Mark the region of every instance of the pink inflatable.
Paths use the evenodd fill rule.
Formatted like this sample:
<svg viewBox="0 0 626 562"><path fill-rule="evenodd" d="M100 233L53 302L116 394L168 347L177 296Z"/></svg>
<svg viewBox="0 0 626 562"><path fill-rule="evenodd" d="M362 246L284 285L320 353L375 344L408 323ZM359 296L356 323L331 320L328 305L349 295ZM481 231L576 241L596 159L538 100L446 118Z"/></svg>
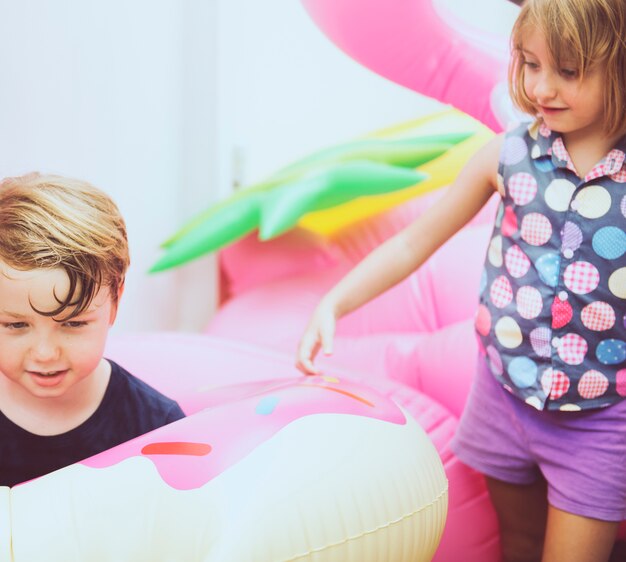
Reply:
<svg viewBox="0 0 626 562"><path fill-rule="evenodd" d="M387 375L436 397L457 417L461 413L472 375L477 348L473 331L473 320L479 288L481 268L495 210L495 199L467 227L445 245L418 271L400 284L342 320L337 327L337 344L331 361L320 358L322 365L341 366L370 373L372 377ZM333 239L315 238L312 234L297 230L271 242L260 242L250 235L220 253L223 304L208 328L208 333L261 345L293 354L309 315L323 294L370 251L429 207L444 191L409 202L388 212L344 230Z"/></svg>
<svg viewBox="0 0 626 562"><path fill-rule="evenodd" d="M491 203L469 226L452 239L419 270L402 283L339 322L334 357L319 361L326 373L341 367L356 371L370 384L377 385L395 381L412 388L405 397L415 406L410 411L421 420L431 415L422 409L426 403L444 407L446 427L455 427L471 383L477 351L473 322L484 250L489 238L495 206ZM322 294L370 250L426 209L441 193L412 201L385 214L350 227L331 240L313 237L308 233L294 231L274 241L260 243L252 235L221 252L220 259L225 301L208 328L209 335L245 341L294 356L295 348L309 316ZM441 456L449 483L449 506L446 527L435 561L494 562L498 560L497 522L481 476L458 462L447 446L454 431L442 433L430 424L427 431Z"/></svg>
<svg viewBox="0 0 626 562"><path fill-rule="evenodd" d="M508 41L509 31L503 23L503 28L490 33L472 29L465 23L460 25L458 16L434 0L310 0L301 1L320 29L340 48L360 63L390 80L445 103L450 104L475 117L496 131L502 130L511 111L505 81L508 56Z"/></svg>
<svg viewBox="0 0 626 562"><path fill-rule="evenodd" d="M343 319L338 326L333 359L319 358L320 366L329 371L340 366L358 371L369 381L397 380L448 410L446 420L454 425L462 411L474 371L477 350L473 322L481 280L481 269L495 213L495 201L435 254L419 271L385 294ZM513 114L504 81L508 57L508 28L495 34L477 33L462 25L435 0L301 0L321 30L346 53L375 72L402 85L463 110L497 131L502 130ZM297 342L318 299L367 253L427 208L438 195L419 199L345 230L327 241L297 229L271 242L260 243L251 235L220 253L223 304L208 329L209 334L250 342L294 355ZM458 462L446 447L450 434L442 442L432 427L428 431L442 458L450 486L448 520L435 561L497 562L499 558L497 522L481 476ZM626 526L622 526L619 536L626 537Z"/></svg>
<svg viewBox="0 0 626 562"><path fill-rule="evenodd" d="M383 551L392 561L429 562L437 548L445 522L448 486L436 445L443 451L455 424L442 407L418 393L391 381L379 380L374 387L359 380L359 374L334 370L333 376L306 377L297 373L289 356L244 344L205 336L160 333L111 340L105 353L180 402L188 417L110 449L94 457L13 488L0 487L0 561L141 560L160 562L178 560L274 562L278 560L340 560L348 562L375 562Z"/></svg>
<svg viewBox="0 0 626 562"><path fill-rule="evenodd" d="M495 198L470 224L449 241L421 268L400 284L339 322L333 357L317 359L326 372L341 367L357 370L369 384L377 384L386 379L405 384L422 396L447 409L447 422L455 425L463 409L472 379L478 350L473 327L482 266L495 210ZM442 192L412 201L391 211L350 228L331 240L315 239L310 234L296 231L272 242L261 243L251 235L220 253L224 303L207 329L209 334L253 343L294 355L298 340L313 309L325 291L372 249L427 208ZM442 439L429 427L428 433L440 453L449 482L449 507L446 528L434 561L498 562L499 558L497 521L487 495L482 476L458 462L446 446L452 434ZM620 537L626 537L626 524L620 528Z"/></svg>

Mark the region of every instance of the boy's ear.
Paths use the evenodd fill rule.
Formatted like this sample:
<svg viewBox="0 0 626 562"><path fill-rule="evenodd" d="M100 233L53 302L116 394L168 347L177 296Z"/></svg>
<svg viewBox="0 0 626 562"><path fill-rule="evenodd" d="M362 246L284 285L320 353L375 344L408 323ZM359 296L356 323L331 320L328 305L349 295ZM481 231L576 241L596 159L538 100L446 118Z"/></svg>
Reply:
<svg viewBox="0 0 626 562"><path fill-rule="evenodd" d="M118 289L117 300L112 304L109 324L112 326L116 318L117 312L119 305L119 303L124 291L124 282L122 282Z"/></svg>

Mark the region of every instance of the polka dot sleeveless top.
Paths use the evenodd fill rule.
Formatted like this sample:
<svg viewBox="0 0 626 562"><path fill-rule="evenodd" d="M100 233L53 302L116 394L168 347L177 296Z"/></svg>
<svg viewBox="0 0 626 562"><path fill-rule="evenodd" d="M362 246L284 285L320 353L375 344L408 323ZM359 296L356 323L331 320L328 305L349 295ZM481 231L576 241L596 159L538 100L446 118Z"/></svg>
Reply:
<svg viewBox="0 0 626 562"><path fill-rule="evenodd" d="M626 395L626 136L582 180L578 175L560 136L539 123L524 123L506 134L500 158L498 188L502 196L481 279L481 296L475 323L481 348L495 377L511 392L536 409L572 411L604 407L622 400Z"/></svg>

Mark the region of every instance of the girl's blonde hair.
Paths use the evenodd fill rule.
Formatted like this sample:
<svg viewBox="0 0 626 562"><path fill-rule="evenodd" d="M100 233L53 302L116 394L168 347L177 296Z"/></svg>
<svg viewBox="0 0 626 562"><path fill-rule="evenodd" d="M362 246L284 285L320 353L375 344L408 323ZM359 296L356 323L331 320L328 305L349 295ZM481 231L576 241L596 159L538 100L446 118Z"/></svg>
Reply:
<svg viewBox="0 0 626 562"><path fill-rule="evenodd" d="M86 182L52 175L41 175L34 173L19 177L6 179L0 182L0 258L11 267L19 270L61 268L67 273L71 286L64 300L55 295L59 305L54 311L36 311L51 318L69 309L70 314L64 320L77 316L87 308L100 288L108 287L113 303L117 305L119 292L124 282L126 271L130 263L125 223L115 203L104 193Z"/></svg>
<svg viewBox="0 0 626 562"><path fill-rule="evenodd" d="M526 0L514 25L511 37L511 62L509 68L509 86L512 99L521 110L532 115L536 115L536 108L524 91L524 58L522 50L524 36L531 30L537 30L544 36L552 59L560 67L560 62L567 61L569 65L573 62L581 80L593 64L605 63L604 118L604 130L608 136L626 133L626 0Z"/></svg>

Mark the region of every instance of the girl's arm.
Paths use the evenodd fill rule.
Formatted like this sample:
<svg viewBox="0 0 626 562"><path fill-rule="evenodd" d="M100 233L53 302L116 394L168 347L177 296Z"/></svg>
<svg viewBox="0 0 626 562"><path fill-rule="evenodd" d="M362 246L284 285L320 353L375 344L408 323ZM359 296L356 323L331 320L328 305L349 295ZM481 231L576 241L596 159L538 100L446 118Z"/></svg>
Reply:
<svg viewBox="0 0 626 562"><path fill-rule="evenodd" d="M297 367L306 374L319 374L319 370L313 365L313 360L321 347L326 355L331 353L336 321L343 316L364 304L398 283L414 271L423 263L446 241L471 219L484 205L497 188L497 177L498 161L503 135L498 135L478 151L464 167L446 194L428 210L404 229L386 241L368 255L322 298L311 318L300 342L297 354Z"/></svg>

